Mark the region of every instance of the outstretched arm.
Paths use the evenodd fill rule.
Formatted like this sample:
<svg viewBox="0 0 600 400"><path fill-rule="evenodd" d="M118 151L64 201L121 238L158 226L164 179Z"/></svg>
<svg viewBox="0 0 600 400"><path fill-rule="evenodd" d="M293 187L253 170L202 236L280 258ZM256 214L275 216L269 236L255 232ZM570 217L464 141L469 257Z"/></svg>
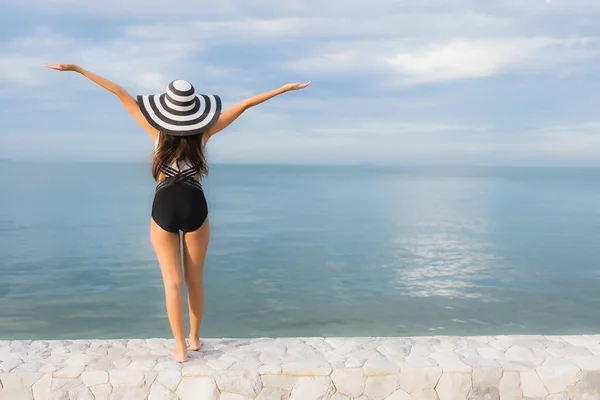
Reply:
<svg viewBox="0 0 600 400"><path fill-rule="evenodd" d="M95 83L116 95L123 104L132 117L149 133L153 140L156 140L157 130L150 125L144 117L136 101L124 88L81 67L74 64L62 64L50 65L46 63L46 67L60 71L70 71L77 72L89 79Z"/></svg>
<svg viewBox="0 0 600 400"><path fill-rule="evenodd" d="M240 116L243 112L276 96L289 91L302 89L310 85L311 81L304 84L297 83L285 85L277 89L254 96L246 99L236 104L227 110L221 113L216 123L206 133L207 137L205 138L206 142L211 136L227 127Z"/></svg>

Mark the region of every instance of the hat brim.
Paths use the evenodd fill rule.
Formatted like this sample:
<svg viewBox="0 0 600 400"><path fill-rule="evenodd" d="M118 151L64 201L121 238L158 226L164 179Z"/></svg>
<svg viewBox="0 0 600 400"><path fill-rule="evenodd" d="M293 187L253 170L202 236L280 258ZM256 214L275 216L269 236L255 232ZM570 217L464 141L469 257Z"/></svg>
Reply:
<svg viewBox="0 0 600 400"><path fill-rule="evenodd" d="M164 134L176 136L186 136L198 134L205 132L215 124L219 117L221 112L222 104L220 97L216 95L210 95L200 94L195 96L194 103L188 106L183 107L170 103L166 98L166 92L158 95L141 95L137 96L137 102L143 115L152 126Z"/></svg>

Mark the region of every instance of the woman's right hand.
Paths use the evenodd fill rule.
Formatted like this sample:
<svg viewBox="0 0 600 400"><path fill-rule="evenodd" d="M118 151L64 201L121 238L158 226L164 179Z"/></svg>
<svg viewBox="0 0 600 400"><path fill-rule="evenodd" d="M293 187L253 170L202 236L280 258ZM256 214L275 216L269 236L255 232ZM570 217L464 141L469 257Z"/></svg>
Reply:
<svg viewBox="0 0 600 400"><path fill-rule="evenodd" d="M43 64L48 68L60 71L78 71L79 67L75 64L59 64L51 65L47 63Z"/></svg>
<svg viewBox="0 0 600 400"><path fill-rule="evenodd" d="M309 82L302 84L298 82L296 83L292 83L284 85L283 88L285 91L298 90L305 88L311 84L311 81L310 80Z"/></svg>

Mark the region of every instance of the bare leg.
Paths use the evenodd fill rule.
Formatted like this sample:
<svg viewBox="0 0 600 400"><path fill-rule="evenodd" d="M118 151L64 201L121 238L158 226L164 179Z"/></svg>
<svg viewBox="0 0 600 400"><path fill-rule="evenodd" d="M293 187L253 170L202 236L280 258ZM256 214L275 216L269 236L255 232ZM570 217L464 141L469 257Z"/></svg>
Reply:
<svg viewBox="0 0 600 400"><path fill-rule="evenodd" d="M164 230L160 227L151 219L150 234L150 238L159 262L163 279L167 312L172 332L176 342L177 348L172 353L176 361L181 362L187 361L187 351L184 333L184 319L182 297L182 290L183 286L181 264L180 237L178 233L171 233Z"/></svg>
<svg viewBox="0 0 600 400"><path fill-rule="evenodd" d="M203 267L210 237L210 229L208 217L202 226L194 232L184 233L183 237L184 259L184 273L185 281L188 293L188 302L190 322L189 344L191 350L199 350L202 344L199 338L199 334L204 307Z"/></svg>

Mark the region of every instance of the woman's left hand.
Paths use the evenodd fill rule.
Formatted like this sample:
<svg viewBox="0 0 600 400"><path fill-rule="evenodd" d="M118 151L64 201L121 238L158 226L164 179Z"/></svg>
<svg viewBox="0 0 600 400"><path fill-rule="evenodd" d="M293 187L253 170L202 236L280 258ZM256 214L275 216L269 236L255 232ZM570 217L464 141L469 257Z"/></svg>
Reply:
<svg viewBox="0 0 600 400"><path fill-rule="evenodd" d="M79 67L75 64L59 64L51 65L47 63L43 64L48 68L60 71L77 71Z"/></svg>

